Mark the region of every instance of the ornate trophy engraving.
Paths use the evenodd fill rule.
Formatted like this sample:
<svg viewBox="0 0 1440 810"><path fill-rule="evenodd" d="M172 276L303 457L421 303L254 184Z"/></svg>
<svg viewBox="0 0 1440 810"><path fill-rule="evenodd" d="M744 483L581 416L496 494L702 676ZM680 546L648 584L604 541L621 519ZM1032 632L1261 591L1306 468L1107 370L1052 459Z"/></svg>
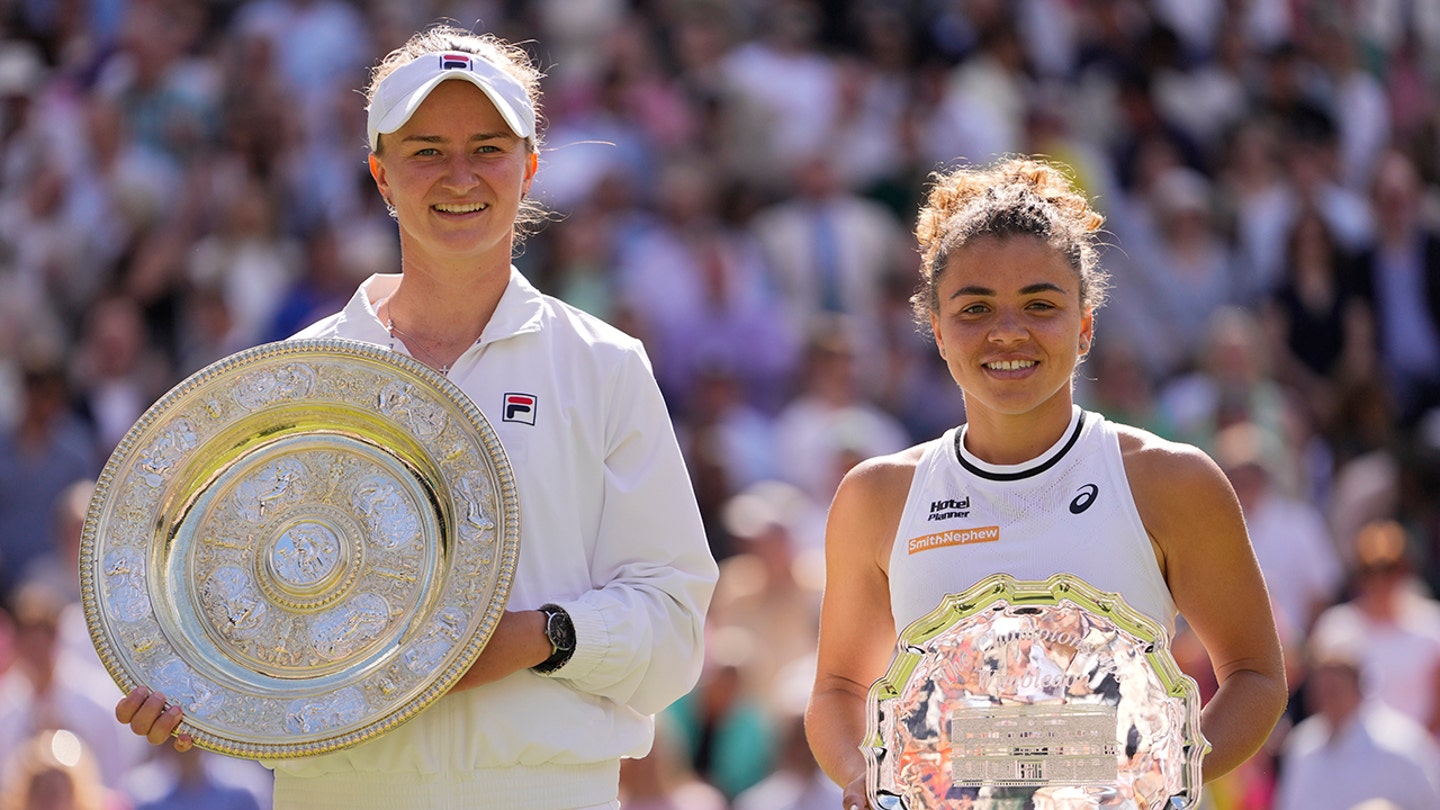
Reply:
<svg viewBox="0 0 1440 810"><path fill-rule="evenodd" d="M1182 809L1194 806L1199 798L1202 759L1210 747L1199 730L1200 699L1196 683L1180 671L1169 651L1167 633L1160 625L1126 605L1116 594L1100 592L1076 577L1061 574L1044 582L1020 581L1005 575L989 576L965 592L947 597L936 609L904 630L887 674L869 689L865 752L870 801L876 808L903 810L1080 810L1084 808Z"/></svg>
<svg viewBox="0 0 1440 810"><path fill-rule="evenodd" d="M235 756L282 759L337 750L382 734L414 716L451 688L480 654L504 611L519 551L518 499L508 460L491 426L469 398L443 376L409 358L369 344L337 340L298 340L261 346L226 358L186 379L147 411L120 443L102 472L85 522L80 563L84 608L93 643L122 692L144 683L185 708L183 728L204 748Z"/></svg>

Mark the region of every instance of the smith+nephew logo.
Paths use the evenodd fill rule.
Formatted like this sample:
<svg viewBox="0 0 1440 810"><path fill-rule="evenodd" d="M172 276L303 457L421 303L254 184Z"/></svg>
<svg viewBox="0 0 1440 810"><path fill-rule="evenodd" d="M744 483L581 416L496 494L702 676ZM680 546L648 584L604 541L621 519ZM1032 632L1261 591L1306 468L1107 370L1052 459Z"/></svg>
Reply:
<svg viewBox="0 0 1440 810"><path fill-rule="evenodd" d="M907 553L912 554L936 548L998 541L1000 537L1000 526L988 526L945 531L913 538L907 540Z"/></svg>
<svg viewBox="0 0 1440 810"><path fill-rule="evenodd" d="M535 426L538 403L537 397L531 394L519 393L505 393L503 397L502 422L517 422Z"/></svg>
<svg viewBox="0 0 1440 810"><path fill-rule="evenodd" d="M940 521L955 518L968 518L971 505L969 497L964 497L959 499L950 498L932 501L926 521Z"/></svg>

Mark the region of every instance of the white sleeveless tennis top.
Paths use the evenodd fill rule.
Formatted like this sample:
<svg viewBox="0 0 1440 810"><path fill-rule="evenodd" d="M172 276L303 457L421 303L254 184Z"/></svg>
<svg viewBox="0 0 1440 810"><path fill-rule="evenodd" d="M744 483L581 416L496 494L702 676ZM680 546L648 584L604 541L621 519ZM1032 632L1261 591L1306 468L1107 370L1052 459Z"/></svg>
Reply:
<svg viewBox="0 0 1440 810"><path fill-rule="evenodd" d="M890 558L889 583L892 610L897 632L937 607L945 595L961 592L985 576L1002 573L1021 579L1042 581L1059 572L1078 576L1102 591L1120 593L1127 604L1162 624L1173 635L1176 609L1137 510L1124 469L1115 424L1075 406L1070 426L1054 446L1028 463L996 466L979 460L963 448L964 425L952 429L926 449L916 469Z"/></svg>

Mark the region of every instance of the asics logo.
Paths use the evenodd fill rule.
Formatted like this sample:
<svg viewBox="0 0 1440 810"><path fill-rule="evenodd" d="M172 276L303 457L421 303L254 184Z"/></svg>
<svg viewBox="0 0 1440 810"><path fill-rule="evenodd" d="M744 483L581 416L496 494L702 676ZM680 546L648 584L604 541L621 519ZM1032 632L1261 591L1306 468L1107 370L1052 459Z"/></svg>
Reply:
<svg viewBox="0 0 1440 810"><path fill-rule="evenodd" d="M1098 485L1091 483L1081 487L1079 493L1069 504L1069 511L1073 514L1078 515L1086 511L1094 502L1098 495Z"/></svg>

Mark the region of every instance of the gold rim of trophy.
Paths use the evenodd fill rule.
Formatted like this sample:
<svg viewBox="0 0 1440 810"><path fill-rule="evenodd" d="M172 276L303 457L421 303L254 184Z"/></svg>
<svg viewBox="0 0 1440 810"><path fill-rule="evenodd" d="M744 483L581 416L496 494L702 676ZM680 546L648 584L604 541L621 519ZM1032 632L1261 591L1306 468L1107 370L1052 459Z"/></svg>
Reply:
<svg viewBox="0 0 1440 810"><path fill-rule="evenodd" d="M123 693L144 683L186 710L182 728L203 748L238 757L278 759L328 753L372 739L408 721L446 693L475 661L504 613L519 553L518 495L509 462L491 425L469 397L444 376L411 358L371 344L335 338L270 343L229 356L190 376L149 408L119 443L98 479L82 532L80 570L84 612L96 653Z"/></svg>

